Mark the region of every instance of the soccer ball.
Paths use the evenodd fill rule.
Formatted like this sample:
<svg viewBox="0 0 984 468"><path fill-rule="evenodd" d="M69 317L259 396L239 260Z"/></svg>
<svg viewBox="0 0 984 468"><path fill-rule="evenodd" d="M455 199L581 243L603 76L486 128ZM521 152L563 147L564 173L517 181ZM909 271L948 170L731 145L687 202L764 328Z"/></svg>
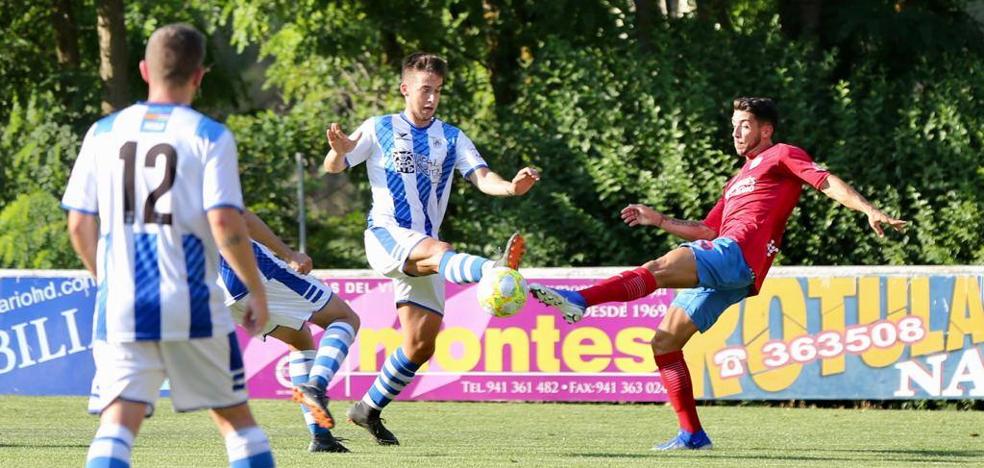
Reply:
<svg viewBox="0 0 984 468"><path fill-rule="evenodd" d="M483 275L478 285L477 292L477 297L479 304L484 311L496 317L510 317L520 311L526 302L528 294L528 287L525 279L515 270L505 267L495 267Z"/></svg>

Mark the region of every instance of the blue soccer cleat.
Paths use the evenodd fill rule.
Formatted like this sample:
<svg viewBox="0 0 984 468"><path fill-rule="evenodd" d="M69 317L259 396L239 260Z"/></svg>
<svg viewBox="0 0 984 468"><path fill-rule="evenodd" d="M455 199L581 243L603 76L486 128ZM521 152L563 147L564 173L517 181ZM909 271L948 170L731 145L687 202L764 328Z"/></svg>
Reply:
<svg viewBox="0 0 984 468"><path fill-rule="evenodd" d="M585 312L587 306L584 298L579 292L566 290L554 289L537 283L529 284L530 290L536 299L544 304L558 309L564 317L566 322L570 324L574 324L582 318Z"/></svg>
<svg viewBox="0 0 984 468"><path fill-rule="evenodd" d="M708 450L712 449L712 443L708 436L702 429L692 434L682 429L680 429L678 434L674 437L666 442L653 446L650 450L657 451L680 450Z"/></svg>

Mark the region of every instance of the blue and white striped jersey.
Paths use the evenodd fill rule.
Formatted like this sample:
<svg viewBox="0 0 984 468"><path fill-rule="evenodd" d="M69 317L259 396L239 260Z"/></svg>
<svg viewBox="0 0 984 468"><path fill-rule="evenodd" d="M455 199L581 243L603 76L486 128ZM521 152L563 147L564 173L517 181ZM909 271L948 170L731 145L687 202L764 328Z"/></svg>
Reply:
<svg viewBox="0 0 984 468"><path fill-rule="evenodd" d="M207 210L222 207L243 208L235 141L229 129L187 106L138 103L97 121L86 134L62 201L63 208L99 216L100 235L97 254L98 288L94 324L94 339L113 342L152 340L168 341L225 335L233 331L234 324L217 281L219 254L206 217Z"/></svg>
<svg viewBox="0 0 984 468"><path fill-rule="evenodd" d="M450 195L452 172L457 169L466 179L477 168L488 167L470 139L457 128L436 118L427 127L417 128L402 113L370 118L358 128L362 135L356 146L345 158L349 167L366 161L373 197L373 204L368 221L369 227L394 225L413 230L437 238L446 210Z"/></svg>
<svg viewBox="0 0 984 468"><path fill-rule="evenodd" d="M278 281L303 298L313 303L317 303L325 293L324 289L313 286L309 280L299 273L294 272L287 263L277 257L266 247L252 239L251 242L253 251L261 277L266 281L274 280ZM224 259L220 257L219 268L219 274L220 284L223 288L225 293L225 304L230 305L240 300L248 294L248 289Z"/></svg>

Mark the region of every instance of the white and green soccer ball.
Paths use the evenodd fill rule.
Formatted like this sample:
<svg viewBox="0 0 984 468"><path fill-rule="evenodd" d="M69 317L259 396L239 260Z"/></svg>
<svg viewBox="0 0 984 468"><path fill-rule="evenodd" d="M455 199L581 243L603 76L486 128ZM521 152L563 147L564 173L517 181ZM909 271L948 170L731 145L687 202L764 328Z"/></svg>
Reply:
<svg viewBox="0 0 984 468"><path fill-rule="evenodd" d="M505 267L495 267L483 275L477 287L477 297L479 304L484 311L496 317L509 317L514 315L522 309L526 302L529 290L526 281L521 274L515 270Z"/></svg>

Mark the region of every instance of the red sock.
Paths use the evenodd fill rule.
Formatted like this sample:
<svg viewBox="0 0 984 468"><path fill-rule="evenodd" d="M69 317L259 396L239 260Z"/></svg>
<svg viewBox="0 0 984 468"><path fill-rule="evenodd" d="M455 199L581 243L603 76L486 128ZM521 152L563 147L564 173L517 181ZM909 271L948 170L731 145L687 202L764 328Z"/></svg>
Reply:
<svg viewBox="0 0 984 468"><path fill-rule="evenodd" d="M658 286L656 280L648 269L640 267L633 270L628 270L585 289L578 291L585 298L587 306L608 302L628 302L645 296L656 290Z"/></svg>
<svg viewBox="0 0 984 468"><path fill-rule="evenodd" d="M662 380L667 392L668 397L677 414L680 427L692 434L700 430L701 426L697 413L695 400L693 394L690 374L682 352L678 350L673 352L655 356L655 360L660 371Z"/></svg>

